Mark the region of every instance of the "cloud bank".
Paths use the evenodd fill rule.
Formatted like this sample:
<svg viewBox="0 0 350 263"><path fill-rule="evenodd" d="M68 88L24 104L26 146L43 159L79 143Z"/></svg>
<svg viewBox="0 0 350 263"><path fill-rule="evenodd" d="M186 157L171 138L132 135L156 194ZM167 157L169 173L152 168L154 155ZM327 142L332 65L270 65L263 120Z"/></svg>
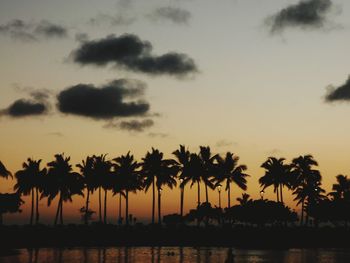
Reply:
<svg viewBox="0 0 350 263"><path fill-rule="evenodd" d="M138 36L131 34L125 34L120 36L110 35L105 38L91 41L82 42L79 48L73 51L71 54L73 61L81 65L93 65L101 67L111 64L122 68L126 70L153 75L163 75L184 76L195 73L198 71L194 60L185 54L175 52L171 52L158 56L152 54L152 44L147 41L142 41Z"/></svg>
<svg viewBox="0 0 350 263"><path fill-rule="evenodd" d="M43 20L38 23L33 23L24 21L20 19L15 19L10 21L5 24L0 25L0 34L6 36L16 39L24 41L37 41L41 39L64 38L68 37L68 29L61 25L56 24L46 20Z"/></svg>
<svg viewBox="0 0 350 263"><path fill-rule="evenodd" d="M350 101L350 76L349 76L347 81L342 85L338 87L335 87L331 86L325 97L325 101L328 102L342 102L340 101L346 102Z"/></svg>
<svg viewBox="0 0 350 263"><path fill-rule="evenodd" d="M154 10L149 16L150 19L156 21L169 21L175 24L188 24L192 16L190 12L187 10L180 8L168 6L164 6L166 7L160 7Z"/></svg>
<svg viewBox="0 0 350 263"><path fill-rule="evenodd" d="M316 29L324 27L327 22L327 15L330 11L333 4L331 0L301 0L299 3L289 6L279 11L279 12L268 19L268 23L271 27L271 33L276 33L280 32L289 27L293 27L306 28Z"/></svg>
<svg viewBox="0 0 350 263"><path fill-rule="evenodd" d="M97 87L91 84L80 84L69 87L58 94L57 97L58 102L57 107L59 111L66 114L70 114L97 119L110 119L119 117L142 116L149 112L150 106L149 104L140 98L143 94L144 90L144 85L139 82L121 79L119 80L115 80L107 84L100 87ZM128 101L128 99L138 99L135 101Z"/></svg>

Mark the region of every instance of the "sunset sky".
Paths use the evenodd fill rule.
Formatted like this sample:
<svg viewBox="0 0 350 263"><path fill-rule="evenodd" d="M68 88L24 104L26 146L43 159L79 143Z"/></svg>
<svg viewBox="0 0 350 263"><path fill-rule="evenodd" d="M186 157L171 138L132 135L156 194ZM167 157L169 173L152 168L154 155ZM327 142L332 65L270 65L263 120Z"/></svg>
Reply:
<svg viewBox="0 0 350 263"><path fill-rule="evenodd" d="M325 189L329 192L337 174L350 174L350 123L346 123L350 110L350 81L348 81L350 62L347 56L350 42L350 2L346 0L151 0L57 0L0 0L0 106L1 144L0 159L13 174L28 157L43 159L44 165L53 159L54 154L63 152L71 158L74 165L89 155L107 153L111 159L131 151L139 161L151 147L159 148L168 157L181 144L185 144L190 151L197 152L200 145L209 145L215 153L233 152L240 157L240 163L248 165L248 193L254 198L258 198L260 189L257 179L265 172L259 167L269 156L284 157L288 161L300 155L312 154L319 163ZM151 194L138 193L130 198L130 213L141 219L149 218L151 211ZM176 190L165 190L163 196L163 214L179 212L180 191ZM64 212L68 222L78 221L78 209L83 206L83 197L74 198L74 203L65 205ZM196 188L187 187L185 194L185 211L196 206ZM48 209L44 198L40 206L43 220L51 220L57 203ZM22 215L11 215L4 219L15 223L28 218L29 199L24 206ZM110 221L116 220L117 198L109 196ZM15 181L1 179L0 192L12 192ZM217 205L218 193L210 191L211 202ZM239 197L242 191L233 186L233 199ZM290 192L286 198L287 204L295 208ZM264 197L275 199L272 189L268 189ZM97 195L92 201L93 210L97 210ZM222 193L223 205L226 206L226 193Z"/></svg>

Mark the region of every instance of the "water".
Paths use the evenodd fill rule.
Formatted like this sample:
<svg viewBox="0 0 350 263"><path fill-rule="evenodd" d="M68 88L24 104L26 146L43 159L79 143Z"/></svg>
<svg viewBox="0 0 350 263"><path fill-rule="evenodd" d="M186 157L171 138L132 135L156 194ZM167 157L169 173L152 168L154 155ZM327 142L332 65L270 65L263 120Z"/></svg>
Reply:
<svg viewBox="0 0 350 263"><path fill-rule="evenodd" d="M108 263L112 262L123 263L190 263L233 263L231 262L240 263L244 262L251 263L278 263L305 263L335 263L350 262L350 250L332 249L300 249L278 250L250 250L222 248L198 248L186 247L182 248L176 247L136 247L124 248L111 247L109 248L77 248L67 249L45 248L30 250L25 249L17 250L18 254L9 256L4 256L0 257L0 263L71 263Z"/></svg>

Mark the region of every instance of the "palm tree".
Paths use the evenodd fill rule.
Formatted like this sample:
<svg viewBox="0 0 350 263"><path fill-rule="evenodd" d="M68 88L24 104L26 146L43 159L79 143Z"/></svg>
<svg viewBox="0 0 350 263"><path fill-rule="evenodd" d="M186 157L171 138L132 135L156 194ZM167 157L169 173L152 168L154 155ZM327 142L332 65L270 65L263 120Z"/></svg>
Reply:
<svg viewBox="0 0 350 263"><path fill-rule="evenodd" d="M71 157L64 157L64 154L55 154L55 160L47 164L49 168L47 175L44 178L44 185L43 192L42 196L48 197L48 203L49 207L54 198L59 195L59 199L55 219L54 223L56 226L60 218L60 224L63 224L63 203L67 201L72 202L72 196L77 194L83 196L84 182L82 176L78 173L72 171L72 167L69 162Z"/></svg>
<svg viewBox="0 0 350 263"><path fill-rule="evenodd" d="M327 195L331 196L335 201L339 200L346 199L348 200L350 197L350 178L346 177L348 176L341 175L337 175L336 177L337 183L332 185L332 190L334 190Z"/></svg>
<svg viewBox="0 0 350 263"><path fill-rule="evenodd" d="M126 225L129 225L129 192L135 192L142 189L143 182L138 169L141 165L136 161L134 160L134 156L129 153L113 159L114 163L113 165L116 173L120 176L123 183L122 184L124 188L125 194L125 203L126 201L125 213Z"/></svg>
<svg viewBox="0 0 350 263"><path fill-rule="evenodd" d="M222 158L219 154L216 158L217 162L216 167L216 175L214 179L217 185L221 184L222 182L226 181L226 190L228 193L228 208L232 207L231 206L231 183L235 184L240 188L245 191L247 188L247 181L246 179L249 175L243 172L247 170L247 165L238 165L239 157L230 152L227 152L225 158Z"/></svg>
<svg viewBox="0 0 350 263"><path fill-rule="evenodd" d="M86 225L88 224L89 214L90 192L92 195L93 193L96 188L96 182L94 174L94 156L90 157L89 155L87 158L86 156L86 160L82 160L82 163L76 165L80 170L81 175L83 179L87 193L86 198L86 203L84 209L85 214L84 217L84 222Z"/></svg>
<svg viewBox="0 0 350 263"><path fill-rule="evenodd" d="M99 156L95 156L94 161L94 171L97 176L98 176L100 189L102 188L104 191L104 212L103 221L105 225L107 222L107 193L112 187L112 178L113 180L112 174L111 167L112 169L112 164L110 161L106 160L106 155L101 155ZM99 201L101 197L100 193L99 192ZM101 207L100 210L101 212Z"/></svg>
<svg viewBox="0 0 350 263"><path fill-rule="evenodd" d="M208 187L212 189L216 188L212 182L211 178L213 175L214 165L214 161L217 157L217 155L212 156L210 147L209 146L203 147L205 146L200 146L200 151L199 155L203 163L203 168L202 181L204 182L205 186L206 202L209 203L208 192Z"/></svg>
<svg viewBox="0 0 350 263"><path fill-rule="evenodd" d="M274 157L270 157L260 166L265 169L265 174L259 180L260 185L264 189L270 186L274 186L274 191L277 196L277 202L281 202L283 205L283 190L282 192L283 186L290 187L290 180L291 176L290 169L290 165L284 164L285 158L280 158L278 159Z"/></svg>
<svg viewBox="0 0 350 263"><path fill-rule="evenodd" d="M179 149L173 152L177 160L177 164L180 174L179 176L180 180L180 192L181 190L180 197L180 215L183 216L184 200L184 192L185 186L188 182L189 174L189 170L190 152L186 149L184 145L180 145Z"/></svg>
<svg viewBox="0 0 350 263"><path fill-rule="evenodd" d="M152 148L152 152L147 152L145 157L143 158L142 159L142 175L144 178L144 182L145 192L147 192L152 185L152 216L151 223L154 224L155 222L155 181L158 174L160 174L160 170L162 169L162 163L163 153L160 153L159 150Z"/></svg>
<svg viewBox="0 0 350 263"><path fill-rule="evenodd" d="M40 170L40 164L42 160L36 161L28 157L27 161L22 164L23 169L16 172L14 177L17 179L17 183L15 184L14 188L18 193L26 196L31 194L32 198L30 224L31 225L33 224L34 216L34 207L36 206L36 219L35 221L37 225L39 221L39 191L41 191L42 179L46 174L47 172L46 168ZM36 205L34 203L35 197L36 195Z"/></svg>
<svg viewBox="0 0 350 263"><path fill-rule="evenodd" d="M301 215L301 219L300 223L302 226L304 219L304 212L308 206L311 206L317 203L323 196L324 191L321 187L321 181L322 177L319 171L312 168L319 165L312 155L306 155L304 156L300 156L292 160L292 169L293 181L292 185L294 190L293 194L296 195L294 200L297 201L297 205L302 204ZM308 213L306 213L306 225L308 222Z"/></svg>
<svg viewBox="0 0 350 263"><path fill-rule="evenodd" d="M0 177L2 177L6 179L8 179L8 177L11 177L12 179L12 175L11 172L7 170L7 169L1 161L0 162ZM0 213L0 225L2 225L3 217L3 213Z"/></svg>
<svg viewBox="0 0 350 263"><path fill-rule="evenodd" d="M239 197L235 199L239 202L240 205L244 205L252 201L252 199L250 199L250 195L246 193L242 193L242 197Z"/></svg>
<svg viewBox="0 0 350 263"><path fill-rule="evenodd" d="M3 163L0 160L0 177L2 177L6 179L8 179L8 177L11 177L12 179L12 175L11 172L7 170Z"/></svg>
<svg viewBox="0 0 350 263"><path fill-rule="evenodd" d="M125 198L125 194L123 190L125 188L123 184L123 177L114 170L112 173L113 175L111 185L111 189L113 193L113 196L118 195L119 195L119 201L118 224L121 224L122 222L122 199L123 195Z"/></svg>
<svg viewBox="0 0 350 263"><path fill-rule="evenodd" d="M202 177L204 173L204 166L202 161L199 155L195 153L191 153L190 156L188 166L188 177L184 178L185 183L187 183L187 181L191 181L191 183L190 187L194 186L192 185L197 184L197 207L199 207L201 203L200 192L200 185Z"/></svg>

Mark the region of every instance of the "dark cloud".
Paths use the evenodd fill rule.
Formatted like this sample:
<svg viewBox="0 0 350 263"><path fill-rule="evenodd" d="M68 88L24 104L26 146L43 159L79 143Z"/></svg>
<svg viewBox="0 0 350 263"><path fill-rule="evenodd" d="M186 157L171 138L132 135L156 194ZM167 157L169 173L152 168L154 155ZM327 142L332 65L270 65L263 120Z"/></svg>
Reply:
<svg viewBox="0 0 350 263"><path fill-rule="evenodd" d="M31 100L19 99L14 102L7 108L0 111L1 116L2 115L7 116L15 118L31 116L44 115L47 113L48 109L47 105L45 103L33 101Z"/></svg>
<svg viewBox="0 0 350 263"><path fill-rule="evenodd" d="M51 38L63 38L68 36L68 30L64 27L60 25L51 23L51 22L44 20L37 25L34 32L39 35L46 36L44 37Z"/></svg>
<svg viewBox="0 0 350 263"><path fill-rule="evenodd" d="M145 119L145 120L138 121L140 120L122 121L119 125L120 129L130 131L137 132L141 132L148 128L152 127L154 125L154 121L150 119Z"/></svg>
<svg viewBox="0 0 350 263"><path fill-rule="evenodd" d="M16 118L23 117L33 116L44 115L48 114L50 107L48 100L51 94L50 90L42 89L36 89L29 87L23 87L16 85L15 87L16 91L28 93L31 99L19 99L15 101L5 109L0 110L0 115Z"/></svg>
<svg viewBox="0 0 350 263"><path fill-rule="evenodd" d="M153 75L160 75L165 74L179 76L183 76L197 72L197 67L193 59L184 54L172 52L159 56L151 55L152 47L150 42L141 40L138 36L130 34L125 34L118 37L114 35L107 36L106 38L84 42L81 45L77 50L73 51L71 55L74 61L82 65L86 65L90 64L98 66L105 66L108 64L113 64L128 70L145 73Z"/></svg>
<svg viewBox="0 0 350 263"><path fill-rule="evenodd" d="M68 30L64 27L46 20L43 20L38 23L27 22L19 19L14 19L5 24L0 25L0 34L24 41L37 41L43 38L63 38L68 37Z"/></svg>
<svg viewBox="0 0 350 263"><path fill-rule="evenodd" d="M167 20L172 22L176 24L188 24L190 19L191 19L191 13L187 10L180 8L168 6L164 7L160 7L154 10L149 16L151 20L158 21L162 21Z"/></svg>
<svg viewBox="0 0 350 263"><path fill-rule="evenodd" d="M143 132L144 130L149 128L153 126L154 125L154 121L151 119L145 119L143 120L133 120L123 121L117 122L119 121L111 122L107 123L104 127L104 128L126 130L126 131L137 132Z"/></svg>
<svg viewBox="0 0 350 263"><path fill-rule="evenodd" d="M342 86L336 87L330 86L328 91L325 97L325 101L328 102L346 101L350 101L350 75L348 79Z"/></svg>
<svg viewBox="0 0 350 263"><path fill-rule="evenodd" d="M314 28L321 28L325 25L327 21L326 16L329 12L333 4L331 0L301 0L299 3L289 6L283 9L273 16L268 19L268 24L270 24L272 33L280 32L289 27Z"/></svg>
<svg viewBox="0 0 350 263"><path fill-rule="evenodd" d="M68 88L60 92L57 97L58 103L57 107L61 113L71 114L98 119L111 119L117 117L142 116L148 113L150 106L148 103L138 98L144 93L144 83L143 85L139 82L123 79L119 80L116 80L100 87L96 87L91 84L79 84ZM129 99L139 99L135 101L125 101Z"/></svg>

